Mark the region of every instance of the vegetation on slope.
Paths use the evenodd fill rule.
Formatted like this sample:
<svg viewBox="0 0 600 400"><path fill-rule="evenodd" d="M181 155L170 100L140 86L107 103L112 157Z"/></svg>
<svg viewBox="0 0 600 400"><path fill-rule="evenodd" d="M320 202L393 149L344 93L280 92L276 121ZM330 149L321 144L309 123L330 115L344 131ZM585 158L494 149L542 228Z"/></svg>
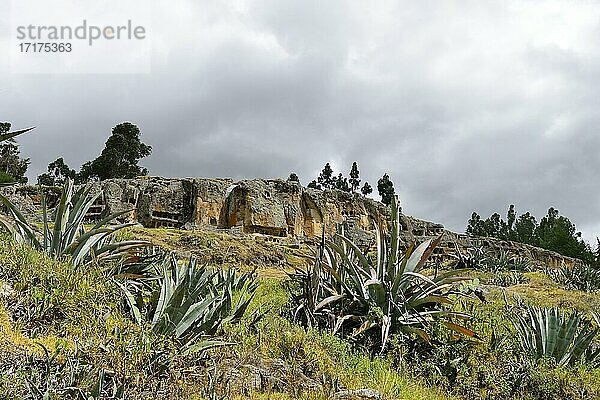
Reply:
<svg viewBox="0 0 600 400"><path fill-rule="evenodd" d="M593 251L590 245L582 239L582 234L576 230L576 226L566 217L560 215L558 210L552 207L548 209L547 215L542 218L539 223L531 213L527 212L517 217L514 205L510 205L505 221L498 212L483 220L477 213L473 212L466 228L466 233L475 236L486 236L528 244L550 250L566 256L580 259L597 267L599 266L600 240L597 249Z"/></svg>
<svg viewBox="0 0 600 400"><path fill-rule="evenodd" d="M419 379L394 371L391 359L370 359L339 339L313 331L306 331L281 316L288 298L280 280L263 279L246 317L241 324L225 326L220 336L223 340L238 343L233 347L211 350L202 355L185 355L176 339L156 334L149 325L138 326L130 319L118 286L106 278L99 268L75 269L69 264L57 261L2 236L0 251L0 278L2 285L0 311L0 398L35 398L35 393L49 391L53 397L94 396L101 375L105 396L122 387L127 398L213 398L214 394L261 398L260 392L280 393L281 398L299 396L297 389L317 383L317 390L311 391L310 398L329 398L334 387L346 386L352 388L374 387L391 398L448 398L434 389L426 389ZM250 372L262 371L273 382L254 387L243 377ZM255 309L266 315L257 323L253 316Z"/></svg>
<svg viewBox="0 0 600 400"><path fill-rule="evenodd" d="M330 398L342 389L373 388L389 399L438 398L493 399L584 399L600 397L600 349L597 311L599 298L592 285L581 286L588 292L573 291L575 281L590 279L587 271L572 270L567 281L555 282L549 270L544 273L513 257L489 258L479 266L473 257L459 257L458 264L471 265L470 278L457 277L456 265L440 265L429 259L435 240L403 252L399 248L397 220L388 234L379 229L376 253L365 253L343 234L321 246L313 263L307 263L306 248L258 241L256 237L220 233L104 228L109 219L86 231L79 216L93 199L84 192L71 198L68 179L52 225L46 222L40 234L12 208L13 224L4 223L20 242L8 236L0 236L0 398L170 398ZM147 241L197 257L184 261L175 254L165 257L159 249L139 249ZM291 269L306 271L289 282L283 274ZM299 306L307 315L305 327L296 324ZM113 257L94 257L105 248L118 250ZM255 281L254 270L262 271L260 282ZM465 318L461 325L446 318ZM77 254L62 250L81 247ZM247 272L235 273L228 265ZM101 238L100 248L93 238Z"/></svg>

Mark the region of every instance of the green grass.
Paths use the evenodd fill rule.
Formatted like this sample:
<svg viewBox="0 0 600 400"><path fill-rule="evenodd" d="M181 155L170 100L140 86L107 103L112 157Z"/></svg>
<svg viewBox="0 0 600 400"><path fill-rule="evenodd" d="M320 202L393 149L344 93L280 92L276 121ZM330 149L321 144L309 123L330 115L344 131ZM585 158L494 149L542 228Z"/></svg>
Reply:
<svg viewBox="0 0 600 400"><path fill-rule="evenodd" d="M125 384L128 399L209 399L212 392L229 398L280 399L328 399L337 388L372 388L381 392L386 399L600 399L600 370L587 367L559 368L546 361L539 364L526 361L516 345L508 319L518 302L584 310L600 309L600 297L596 294L565 290L541 273L526 273L526 283L502 288L487 285L487 303L472 299L457 303L457 309L471 312L474 317L469 326L480 334L482 341L470 342L437 332L435 347L412 346L410 341L397 341L395 348L384 357L372 357L336 337L313 330L305 330L289 321L288 298L284 283L286 271L307 261L301 257L309 253L306 247L294 249L284 245L258 242L248 237L234 237L223 233L136 229L125 233L131 237L150 240L171 250L194 255L215 266L234 266L240 269L258 268L261 283L248 312L241 324L225 326L219 337L236 342L237 346L215 349L198 356L184 356L172 339L154 336L148 327L140 327L131 322L117 287L102 275L102 268L75 269L67 262L56 261L0 235L0 394L0 398L22 398L30 394L29 386L50 390L51 398L64 398L63 388L72 384L87 394L92 392L101 371L107 371L106 385ZM261 368L276 376L284 385L259 390L225 379L234 371L245 373ZM321 384L323 389L302 392L295 389L306 379ZM491 341L491 332L508 338L496 349ZM263 319L255 325L251 324L252 312L265 312ZM515 393L510 390L520 378L523 382ZM476 272L482 283L491 276ZM282 360L286 368L277 367Z"/></svg>
<svg viewBox="0 0 600 400"><path fill-rule="evenodd" d="M122 299L116 287L103 276L100 269L75 270L68 262L58 262L3 237L0 241L0 280L5 288L10 287L11 295L0 297L0 398L20 398L29 394L28 386L38 387L42 392L47 388L55 395L71 383L88 393L92 391L100 371L109 371L115 382L126 384L130 398L155 398L162 393L169 398L202 398L211 389L234 396L249 396L253 398L266 398L267 394L246 392L239 387L239 394L219 383L213 389L208 385L209 371L208 364L215 363L222 368L243 363L261 367L273 360L282 359L293 369L299 370L315 382L325 376L326 390L312 393L270 393L268 398L330 398L329 386L340 385L352 388L375 387L390 398L444 399L449 397L434 389L427 388L421 381L396 373L387 359L370 360L367 355L356 353L345 343L336 338L313 331L306 332L280 315L288 299L280 279L263 279L251 308L268 312L255 332L247 321L240 325L226 327L222 338L236 341L238 346L214 350L200 360L184 356L177 351L177 344L167 339L153 336L150 330L133 325L124 311ZM77 375L75 381L69 382L71 374ZM291 389L294 377L291 373L289 384Z"/></svg>

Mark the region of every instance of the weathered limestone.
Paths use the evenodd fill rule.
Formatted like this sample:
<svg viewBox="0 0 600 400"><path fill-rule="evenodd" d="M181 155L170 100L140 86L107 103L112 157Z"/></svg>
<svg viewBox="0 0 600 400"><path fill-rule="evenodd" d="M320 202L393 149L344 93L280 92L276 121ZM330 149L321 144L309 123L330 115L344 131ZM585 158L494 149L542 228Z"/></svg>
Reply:
<svg viewBox="0 0 600 400"><path fill-rule="evenodd" d="M298 241L314 241L320 237L323 231L329 235L334 233L339 223L345 223L348 234L362 246L371 246L373 241L372 222L383 223L389 218L389 210L380 203L360 195L333 190L322 191L303 187L297 182L278 180L249 180L235 181L231 179L142 177L129 180L119 179L93 183L91 189L93 193L102 192L87 214L88 221L96 221L111 213L132 210L122 216L121 220L136 222L150 228L167 227L191 229L197 227L227 230L262 235L278 240L288 238ZM506 251L529 258L539 264L554 267L565 263L571 265L577 261L553 252L522 244L490 238L475 238L445 230L442 225L401 215L403 246L443 235L442 243L436 250L436 255L442 258L461 250L474 246L481 246L493 252ZM28 218L39 218L41 198L37 189L30 187L8 187L0 190L11 199ZM57 196L55 190L48 202L56 201Z"/></svg>

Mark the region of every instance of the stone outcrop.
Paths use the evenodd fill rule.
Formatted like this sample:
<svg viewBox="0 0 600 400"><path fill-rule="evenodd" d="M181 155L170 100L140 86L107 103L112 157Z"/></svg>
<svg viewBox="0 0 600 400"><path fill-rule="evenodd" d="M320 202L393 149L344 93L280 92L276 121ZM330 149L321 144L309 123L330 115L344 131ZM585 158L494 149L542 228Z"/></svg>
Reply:
<svg viewBox="0 0 600 400"><path fill-rule="evenodd" d="M90 222L96 221L112 213L130 211L120 216L124 221L137 222L146 227L157 228L211 229L233 231L267 236L273 240L292 240L298 242L312 242L318 239L323 231L329 235L334 234L339 223L344 223L348 233L362 246L373 245L372 222L383 223L388 219L389 211L385 206L378 202L360 195L333 190L324 191L303 187L297 182L278 180L249 180L235 181L231 179L141 177L129 180L118 179L92 183L91 192L100 195L86 216ZM481 246L495 253L505 251L527 257L539 264L554 267L564 264L571 265L577 261L553 252L522 244L490 238L471 237L446 230L442 225L402 215L402 241L405 246L443 235L442 244L435 250L438 257L445 257L470 247ZM1 189L28 218L38 218L41 198L37 189L30 187L10 187ZM49 202L56 201L57 191L50 191Z"/></svg>
<svg viewBox="0 0 600 400"><path fill-rule="evenodd" d="M101 194L88 214L89 220L97 220L108 214L132 210L122 218L151 228L166 227L181 228L206 227L224 230L236 230L251 234L260 234L283 238L293 238L310 241L320 236L323 230L328 234L334 233L338 223L345 222L351 230L369 232L372 228L372 221L382 222L386 219L387 209L380 203L362 196L333 190L322 191L303 187L297 182L278 180L245 180L188 178L182 179L140 178L132 180L110 180L93 183L91 192Z"/></svg>

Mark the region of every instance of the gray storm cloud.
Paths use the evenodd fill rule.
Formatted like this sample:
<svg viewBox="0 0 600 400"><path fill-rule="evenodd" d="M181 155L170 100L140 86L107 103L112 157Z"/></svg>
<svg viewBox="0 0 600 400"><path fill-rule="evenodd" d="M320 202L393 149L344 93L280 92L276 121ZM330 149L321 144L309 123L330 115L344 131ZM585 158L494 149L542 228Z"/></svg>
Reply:
<svg viewBox="0 0 600 400"><path fill-rule="evenodd" d="M148 34L153 46L151 75L23 75L10 73L6 61L0 61L0 117L19 127L37 125L36 133L20 139L23 153L32 158L29 177L34 177L60 155L74 168L98 155L113 125L126 120L139 124L144 138L155 150L144 163L154 175L177 176L286 177L293 170L306 185L328 161L346 174L356 159L363 177L373 185L384 172L391 174L406 213L443 223L451 229L462 231L473 209L486 216L495 211L503 212L513 202L520 212L528 210L541 217L550 205L561 209L590 239L600 231L600 192L595 174L600 170L598 96L600 85L600 6L585 2L476 1L466 2L426 2L268 1L180 1L154 3L155 23ZM10 46L8 22L0 16L0 46Z"/></svg>

